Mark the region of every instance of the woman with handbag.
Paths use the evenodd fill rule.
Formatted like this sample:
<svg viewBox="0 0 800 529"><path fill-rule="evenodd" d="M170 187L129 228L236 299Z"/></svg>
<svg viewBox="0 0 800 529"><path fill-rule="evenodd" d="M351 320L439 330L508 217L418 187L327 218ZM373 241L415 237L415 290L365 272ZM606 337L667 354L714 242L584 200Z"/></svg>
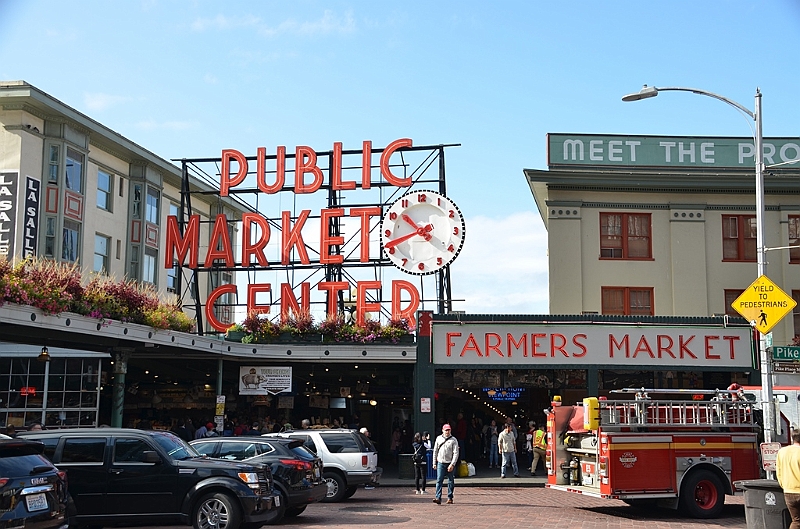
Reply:
<svg viewBox="0 0 800 529"><path fill-rule="evenodd" d="M415 485L416 489L415 494L425 494L426 483L427 479L427 449L420 433L418 432L414 434L413 443L413 451L412 460L414 465L415 477Z"/></svg>

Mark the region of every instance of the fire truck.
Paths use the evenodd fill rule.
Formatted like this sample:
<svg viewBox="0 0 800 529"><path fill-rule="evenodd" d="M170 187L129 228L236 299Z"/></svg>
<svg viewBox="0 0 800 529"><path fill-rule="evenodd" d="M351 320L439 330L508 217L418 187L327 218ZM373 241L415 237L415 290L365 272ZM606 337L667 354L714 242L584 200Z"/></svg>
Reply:
<svg viewBox="0 0 800 529"><path fill-rule="evenodd" d="M591 397L575 405L563 405L554 398L547 417L547 444L545 462L548 475L548 488L603 498L620 499L632 505L651 504L683 510L694 518L712 518L721 514L726 494L735 494L734 481L762 478L759 454L761 412L737 392L728 390L665 390L625 388L616 392L633 394L634 399L618 400ZM679 393L691 393L692 397L707 400L680 400ZM672 400L656 400L649 396L664 393ZM788 432L788 421L783 417L783 432Z"/></svg>

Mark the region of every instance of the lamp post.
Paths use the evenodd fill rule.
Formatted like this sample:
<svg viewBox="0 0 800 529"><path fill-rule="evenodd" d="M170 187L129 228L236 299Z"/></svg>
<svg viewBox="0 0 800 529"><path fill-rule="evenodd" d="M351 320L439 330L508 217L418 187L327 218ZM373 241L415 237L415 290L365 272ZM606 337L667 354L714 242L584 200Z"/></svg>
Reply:
<svg viewBox="0 0 800 529"><path fill-rule="evenodd" d="M755 144L756 207L756 220L757 268L758 278L766 274L765 247L764 238L764 214L765 210L764 199L762 115L760 89L756 88L755 99L755 110L751 111L740 104L723 96L704 90L691 88L677 87L656 88L645 85L639 92L623 96L622 100L626 102L636 101L657 96L660 91L682 91L710 97L721 101L733 107L750 118L755 122L755 129L753 133ZM759 352L761 361L762 407L764 423L764 442L771 442L776 438L775 415L772 405L773 400L772 381L772 363L766 353L768 335L762 334L759 341Z"/></svg>

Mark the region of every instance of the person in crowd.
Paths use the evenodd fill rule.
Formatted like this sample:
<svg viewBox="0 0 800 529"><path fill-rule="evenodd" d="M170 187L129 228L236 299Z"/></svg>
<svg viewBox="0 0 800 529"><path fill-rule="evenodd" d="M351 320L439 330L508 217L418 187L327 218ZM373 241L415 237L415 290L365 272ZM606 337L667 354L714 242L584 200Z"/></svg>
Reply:
<svg viewBox="0 0 800 529"><path fill-rule="evenodd" d="M257 436L261 435L260 426L259 422L255 421L249 430L246 435L253 436Z"/></svg>
<svg viewBox="0 0 800 529"><path fill-rule="evenodd" d="M10 424L6 426L6 435L12 438L16 437L16 429L14 425Z"/></svg>
<svg viewBox="0 0 800 529"><path fill-rule="evenodd" d="M511 427L514 438L516 440L518 436L518 433L517 428L513 421L513 417L507 417L505 422L504 429L506 425L510 425Z"/></svg>
<svg viewBox="0 0 800 529"><path fill-rule="evenodd" d="M185 425L185 420L179 419L176 424L172 430L173 433L183 440L189 442L194 439L189 437L189 433Z"/></svg>
<svg viewBox="0 0 800 529"><path fill-rule="evenodd" d="M399 427L395 427L392 434L390 445L390 449L396 466L399 464L399 456L401 444L401 432Z"/></svg>
<svg viewBox="0 0 800 529"><path fill-rule="evenodd" d="M432 461L437 471L437 477L435 495L432 503L441 504L442 489L445 476L448 478L448 497L447 504L453 504L454 490L455 483L454 476L454 470L458 461L459 453L459 445L457 440L451 434L451 428L449 424L445 423L442 427L442 434L437 437L434 444Z"/></svg>
<svg viewBox="0 0 800 529"><path fill-rule="evenodd" d="M42 424L38 422L35 422L30 425L29 431L39 431L43 430L43 428Z"/></svg>
<svg viewBox="0 0 800 529"><path fill-rule="evenodd" d="M415 432L413 439L413 451L412 460L414 465L415 477L415 494L426 494L427 459L427 449L424 443L423 436L419 432Z"/></svg>
<svg viewBox="0 0 800 529"><path fill-rule="evenodd" d="M341 424L338 418L334 418L333 421L332 428L337 428L335 429L341 428Z"/></svg>
<svg viewBox="0 0 800 529"><path fill-rule="evenodd" d="M206 425L206 432L203 437L214 437L218 436L218 434L215 429L215 424L210 422L209 421Z"/></svg>
<svg viewBox="0 0 800 529"><path fill-rule="evenodd" d="M193 423L192 419L188 416L185 420L185 427L187 431L189 439L195 439L195 434L196 430Z"/></svg>
<svg viewBox="0 0 800 529"><path fill-rule="evenodd" d="M365 427L361 427L359 431L367 437L369 438L370 437L370 433L368 429Z"/></svg>
<svg viewBox="0 0 800 529"><path fill-rule="evenodd" d="M488 427L487 436L489 440L489 468L498 468L500 455L499 454L498 443L499 429L495 420L492 420Z"/></svg>
<svg viewBox="0 0 800 529"><path fill-rule="evenodd" d="M505 478L506 468L511 465L514 477L519 477L519 473L516 456L517 451L516 440L512 428L512 424L507 422L503 431L498 435L498 449L499 453L502 457L501 478Z"/></svg>
<svg viewBox="0 0 800 529"><path fill-rule="evenodd" d="M800 430L793 430L791 434L792 444L781 448L777 453L776 468L776 476L779 484L783 490L786 505L792 520L790 529L800 529Z"/></svg>
<svg viewBox="0 0 800 529"><path fill-rule="evenodd" d="M528 465L527 470L533 472L533 460L534 456L533 447L533 440L535 429L535 425L534 421L528 421L528 430L525 435L525 452L528 458Z"/></svg>
<svg viewBox="0 0 800 529"><path fill-rule="evenodd" d="M205 437L208 430L206 424L201 423L201 426L196 429L195 434L195 439L201 439Z"/></svg>
<svg viewBox="0 0 800 529"><path fill-rule="evenodd" d="M546 433L541 425L538 425L535 430L533 436L533 459L531 467L531 474L535 476L539 460L541 459L544 465L546 450ZM546 476L546 467L544 470Z"/></svg>
<svg viewBox="0 0 800 529"><path fill-rule="evenodd" d="M461 456L464 457L466 453L465 450L466 446L467 432L468 428L467 426L467 422L464 418L462 413L458 412L455 428L455 430L453 433L456 438L458 442Z"/></svg>
<svg viewBox="0 0 800 529"><path fill-rule="evenodd" d="M431 450L432 446L429 432L425 431L422 434L423 442L426 448L426 450Z"/></svg>
<svg viewBox="0 0 800 529"><path fill-rule="evenodd" d="M306 430L310 429L311 425L311 421L308 419L302 419L301 424L301 429Z"/></svg>

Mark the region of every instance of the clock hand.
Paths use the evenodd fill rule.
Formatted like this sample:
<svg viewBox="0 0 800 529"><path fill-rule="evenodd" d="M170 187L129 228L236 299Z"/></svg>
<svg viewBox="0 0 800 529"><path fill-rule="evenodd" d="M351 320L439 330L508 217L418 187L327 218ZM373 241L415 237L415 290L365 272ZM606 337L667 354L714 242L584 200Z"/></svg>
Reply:
<svg viewBox="0 0 800 529"><path fill-rule="evenodd" d="M430 223L424 227L418 227L415 231L405 235L393 240L387 241L384 246L384 247L388 249L393 247L415 236L419 235L423 237L428 242L432 237L428 232L432 231L433 227Z"/></svg>
<svg viewBox="0 0 800 529"><path fill-rule="evenodd" d="M402 214L401 218L406 222L416 229L419 229L419 226L406 214Z"/></svg>

